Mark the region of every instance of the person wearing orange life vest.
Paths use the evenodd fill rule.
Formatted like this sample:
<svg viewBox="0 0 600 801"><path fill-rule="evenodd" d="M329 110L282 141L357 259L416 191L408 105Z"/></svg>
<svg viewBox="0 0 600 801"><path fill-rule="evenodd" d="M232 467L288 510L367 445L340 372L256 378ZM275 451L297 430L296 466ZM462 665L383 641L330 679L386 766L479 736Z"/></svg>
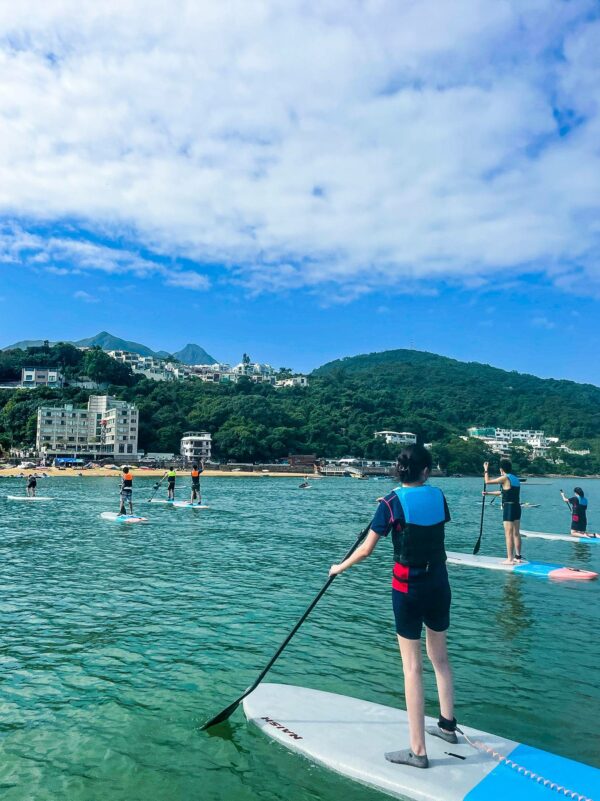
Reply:
<svg viewBox="0 0 600 801"><path fill-rule="evenodd" d="M121 478L120 497L120 507L119 514L123 515L126 514L126 503L129 507L129 513L133 515L132 494L132 488L133 476L128 466L123 466L123 473Z"/></svg>
<svg viewBox="0 0 600 801"><path fill-rule="evenodd" d="M203 471L203 466L201 462L198 464L193 464L191 472L191 501L192 505L195 501L199 504L201 503L200 484L200 476Z"/></svg>

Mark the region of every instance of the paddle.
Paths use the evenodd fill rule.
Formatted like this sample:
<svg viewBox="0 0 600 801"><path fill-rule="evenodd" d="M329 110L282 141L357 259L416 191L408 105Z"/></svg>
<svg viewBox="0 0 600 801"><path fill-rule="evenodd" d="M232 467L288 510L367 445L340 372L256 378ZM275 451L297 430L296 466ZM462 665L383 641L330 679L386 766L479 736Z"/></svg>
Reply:
<svg viewBox="0 0 600 801"><path fill-rule="evenodd" d="M483 531L484 514L485 506L485 500L486 496L482 495L481 513L480 524L480 530L478 539L474 547L473 551L473 555L477 555L480 549ZM486 483L484 479L483 486L483 492L487 491L486 490Z"/></svg>
<svg viewBox="0 0 600 801"><path fill-rule="evenodd" d="M566 502L572 514L572 507L569 501L567 499ZM561 497L562 497L564 501L565 499L564 493L562 489L559 490L559 491L561 493Z"/></svg>
<svg viewBox="0 0 600 801"><path fill-rule="evenodd" d="M246 689L243 694L227 707L202 725L201 730L206 730L214 726L227 720L233 713L241 702L256 689L283 651L329 587L335 578L335 576L330 576L293 628L281 644L273 656L251 686ZM353 554L369 532L370 524L360 533L352 546L343 558L343 561Z"/></svg>
<svg viewBox="0 0 600 801"><path fill-rule="evenodd" d="M152 495L150 499L148 499L148 502L151 502L155 496L160 486L164 480L167 475L166 471L163 476L159 482L155 483L153 490L154 490Z"/></svg>

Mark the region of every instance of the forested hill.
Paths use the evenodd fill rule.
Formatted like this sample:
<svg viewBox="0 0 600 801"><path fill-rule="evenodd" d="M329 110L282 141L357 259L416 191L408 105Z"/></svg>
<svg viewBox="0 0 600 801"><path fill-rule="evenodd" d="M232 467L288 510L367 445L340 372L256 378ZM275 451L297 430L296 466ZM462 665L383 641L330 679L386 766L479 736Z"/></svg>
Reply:
<svg viewBox="0 0 600 801"><path fill-rule="evenodd" d="M391 392L394 396L393 406L397 422L417 417L457 430L473 425L544 429L547 435L568 439L600 437L600 387L563 380L543 379L532 375L506 371L476 362L462 362L427 352L410 350L392 350L340 359L326 364L314 371L313 377L329 382L350 382L360 396L388 399Z"/></svg>

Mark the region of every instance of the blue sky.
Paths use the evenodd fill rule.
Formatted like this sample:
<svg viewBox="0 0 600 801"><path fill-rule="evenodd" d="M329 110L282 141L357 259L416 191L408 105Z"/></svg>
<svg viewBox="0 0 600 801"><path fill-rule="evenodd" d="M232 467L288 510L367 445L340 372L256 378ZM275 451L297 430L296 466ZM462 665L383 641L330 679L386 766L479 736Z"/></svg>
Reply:
<svg viewBox="0 0 600 801"><path fill-rule="evenodd" d="M305 371L340 356L399 347L413 347L511 369L599 384L600 220L600 24L597 5L587 0L518 0L329 1L311 6L299 0L192 4L180 2L150 15L134 0L88 7L73 0L23 1L0 16L0 345L24 338L76 339L104 330L168 351L195 341L221 360L236 361L244 350L257 359Z"/></svg>

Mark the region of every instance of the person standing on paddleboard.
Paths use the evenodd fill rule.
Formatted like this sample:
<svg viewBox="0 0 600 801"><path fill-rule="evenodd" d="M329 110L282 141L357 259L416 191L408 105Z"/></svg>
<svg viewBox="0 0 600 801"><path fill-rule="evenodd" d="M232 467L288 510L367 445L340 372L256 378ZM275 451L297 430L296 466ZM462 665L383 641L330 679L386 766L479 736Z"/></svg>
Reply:
<svg viewBox="0 0 600 801"><path fill-rule="evenodd" d="M176 470L174 468L170 468L167 472L167 489L168 493L167 498L169 500L174 501L175 497Z"/></svg>
<svg viewBox="0 0 600 801"><path fill-rule="evenodd" d="M494 479L489 479L489 462L484 462L484 484L500 484L502 488L498 491L483 491L484 496L490 495L501 496L507 556L506 563L511 564L522 562L520 524L521 516L520 487L521 483L518 477L512 473L512 463L507 459L500 459L500 476Z"/></svg>
<svg viewBox="0 0 600 801"><path fill-rule="evenodd" d="M579 487L575 487L573 491L575 496L567 498L562 490L560 490L562 499L569 507L571 511L571 535L581 537L595 537L596 535L587 533L587 518L588 500L585 498L583 489Z"/></svg>
<svg viewBox="0 0 600 801"><path fill-rule="evenodd" d="M203 471L203 466L201 462L198 464L193 464L191 472L191 503L198 502L196 503L201 504L200 484L200 476Z"/></svg>
<svg viewBox="0 0 600 801"><path fill-rule="evenodd" d="M124 466L123 469L120 492L120 506L119 515L126 515L126 503L129 507L129 513L133 515L132 493L133 489L132 485L133 481L133 476L128 466Z"/></svg>
<svg viewBox="0 0 600 801"><path fill-rule="evenodd" d="M457 743L453 680L447 652L447 631L449 627L451 596L444 543L445 525L451 518L442 490L426 485L432 466L432 455L421 445L410 445L400 453L397 464L402 485L381 500L364 543L345 561L330 568L330 575L337 575L370 555L381 537L392 533L394 560L392 583L392 601L397 635L404 674L405 696L409 722L410 748L384 754L388 761L423 768L429 767L425 739L425 731L450 743ZM426 650L435 672L440 706L438 725L425 727L421 640L423 623L426 627Z"/></svg>
<svg viewBox="0 0 600 801"><path fill-rule="evenodd" d="M26 493L28 497L35 497L36 493L37 482L37 478L35 474L31 474L28 478L26 489Z"/></svg>

